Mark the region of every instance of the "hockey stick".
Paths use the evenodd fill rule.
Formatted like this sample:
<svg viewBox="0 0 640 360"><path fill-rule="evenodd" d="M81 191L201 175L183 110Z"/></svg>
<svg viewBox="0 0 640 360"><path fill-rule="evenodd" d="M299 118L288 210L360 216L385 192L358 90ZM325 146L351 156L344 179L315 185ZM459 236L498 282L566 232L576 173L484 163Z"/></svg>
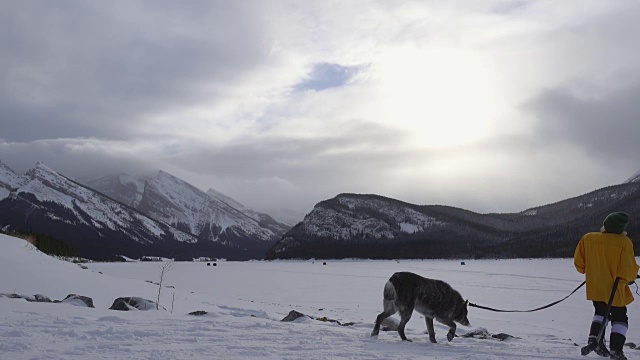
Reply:
<svg viewBox="0 0 640 360"><path fill-rule="evenodd" d="M588 345L581 348L581 353L584 357L595 350L600 344L604 335L609 315L611 308L620 279L618 276L615 280L611 294L608 302L607 307L602 324L600 331L594 344Z"/></svg>

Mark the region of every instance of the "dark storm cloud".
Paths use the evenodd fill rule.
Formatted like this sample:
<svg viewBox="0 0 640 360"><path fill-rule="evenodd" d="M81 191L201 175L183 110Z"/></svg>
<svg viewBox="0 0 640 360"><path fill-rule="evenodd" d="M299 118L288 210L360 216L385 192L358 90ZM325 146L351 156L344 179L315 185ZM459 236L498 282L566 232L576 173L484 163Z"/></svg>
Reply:
<svg viewBox="0 0 640 360"><path fill-rule="evenodd" d="M265 58L268 50L262 35L261 22L253 15L259 10L260 4L204 1L177 2L167 1L78 2L74 1L21 1L5 3L0 14L0 98L0 134L5 141L28 141L45 138L92 136L103 138L126 138L132 134L129 127L145 115L161 113L180 107L185 107L205 100L210 104L220 100L216 91L207 89L223 88Z"/></svg>
<svg viewBox="0 0 640 360"><path fill-rule="evenodd" d="M109 143L93 139L57 139L53 140L40 140L27 143L10 143L0 142L0 160L19 174L23 174L31 168L38 162L43 162L56 171L71 178L79 179L88 178L92 179L102 176L123 173L138 175L157 171L157 165L150 161L148 153L138 153L127 148L120 143Z"/></svg>
<svg viewBox="0 0 640 360"><path fill-rule="evenodd" d="M637 138L640 133L640 83L636 83L632 86L617 90L596 98L578 96L566 89L553 89L544 91L526 106L526 107L538 120L536 137L540 143L568 143L579 147L591 157L603 161L637 163L640 150L640 142Z"/></svg>

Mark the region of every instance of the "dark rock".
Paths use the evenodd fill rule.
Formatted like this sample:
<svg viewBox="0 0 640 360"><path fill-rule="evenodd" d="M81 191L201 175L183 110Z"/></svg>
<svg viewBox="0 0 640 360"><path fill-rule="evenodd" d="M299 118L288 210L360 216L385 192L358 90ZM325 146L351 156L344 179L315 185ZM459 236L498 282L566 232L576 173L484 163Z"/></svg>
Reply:
<svg viewBox="0 0 640 360"><path fill-rule="evenodd" d="M23 299L30 302L37 302L50 303L52 302L48 297L41 294L37 294L32 296L21 295L17 294L0 294L0 297L2 297L14 299Z"/></svg>
<svg viewBox="0 0 640 360"><path fill-rule="evenodd" d="M50 303L52 302L49 297L46 296L41 294L35 294L31 299L27 298L26 297L27 301L35 302L39 302Z"/></svg>
<svg viewBox="0 0 640 360"><path fill-rule="evenodd" d="M303 314L294 310L291 310L289 314L284 318L280 321L289 322L293 321L301 317L305 317L306 315Z"/></svg>
<svg viewBox="0 0 640 360"><path fill-rule="evenodd" d="M122 298L117 298L109 309L114 310L124 311L135 310L140 310L144 311L149 310L156 310L157 305L159 309L167 310L165 308L156 304L156 302L138 297L120 297Z"/></svg>
<svg viewBox="0 0 640 360"><path fill-rule="evenodd" d="M92 298L84 296L73 294L69 294L66 298L59 302L64 303L69 303L74 305L78 305L80 302L84 304L86 305L84 306L91 308L95 308Z"/></svg>
<svg viewBox="0 0 640 360"><path fill-rule="evenodd" d="M17 294L0 294L0 298L6 298L15 299L24 298L24 297Z"/></svg>
<svg viewBox="0 0 640 360"><path fill-rule="evenodd" d="M191 315L198 316L205 315L208 313L205 311L201 310L199 311L195 311L188 314Z"/></svg>

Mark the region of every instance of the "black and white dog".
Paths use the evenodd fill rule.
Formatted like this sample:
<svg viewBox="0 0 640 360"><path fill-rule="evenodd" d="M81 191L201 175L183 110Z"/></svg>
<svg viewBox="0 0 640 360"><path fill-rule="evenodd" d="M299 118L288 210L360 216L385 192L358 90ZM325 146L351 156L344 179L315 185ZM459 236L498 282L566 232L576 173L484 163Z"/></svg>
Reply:
<svg viewBox="0 0 640 360"><path fill-rule="evenodd" d="M450 327L447 336L448 342L454 338L456 329L455 321L465 326L469 325L467 306L468 301L464 301L460 294L444 281L429 279L410 272L397 272L391 276L384 288L383 312L378 315L371 336L378 335L381 323L385 319L399 311L401 317L398 332L402 340L408 340L404 332L405 326L411 317L414 310L425 316L426 324L430 341L436 343L433 321L434 319Z"/></svg>

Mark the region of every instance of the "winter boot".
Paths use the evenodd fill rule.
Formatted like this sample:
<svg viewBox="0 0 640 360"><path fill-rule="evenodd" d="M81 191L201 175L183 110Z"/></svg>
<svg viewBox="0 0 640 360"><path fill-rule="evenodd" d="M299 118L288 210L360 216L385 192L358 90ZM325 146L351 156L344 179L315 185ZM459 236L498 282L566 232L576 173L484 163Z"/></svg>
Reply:
<svg viewBox="0 0 640 360"><path fill-rule="evenodd" d="M610 359L623 360L627 360L627 358L624 354L622 350L618 351L614 350L612 350L610 354Z"/></svg>
<svg viewBox="0 0 640 360"><path fill-rule="evenodd" d="M598 355L604 357L609 357L610 353L603 341L601 338L600 343L597 343L597 337L592 335L588 337L588 346Z"/></svg>

